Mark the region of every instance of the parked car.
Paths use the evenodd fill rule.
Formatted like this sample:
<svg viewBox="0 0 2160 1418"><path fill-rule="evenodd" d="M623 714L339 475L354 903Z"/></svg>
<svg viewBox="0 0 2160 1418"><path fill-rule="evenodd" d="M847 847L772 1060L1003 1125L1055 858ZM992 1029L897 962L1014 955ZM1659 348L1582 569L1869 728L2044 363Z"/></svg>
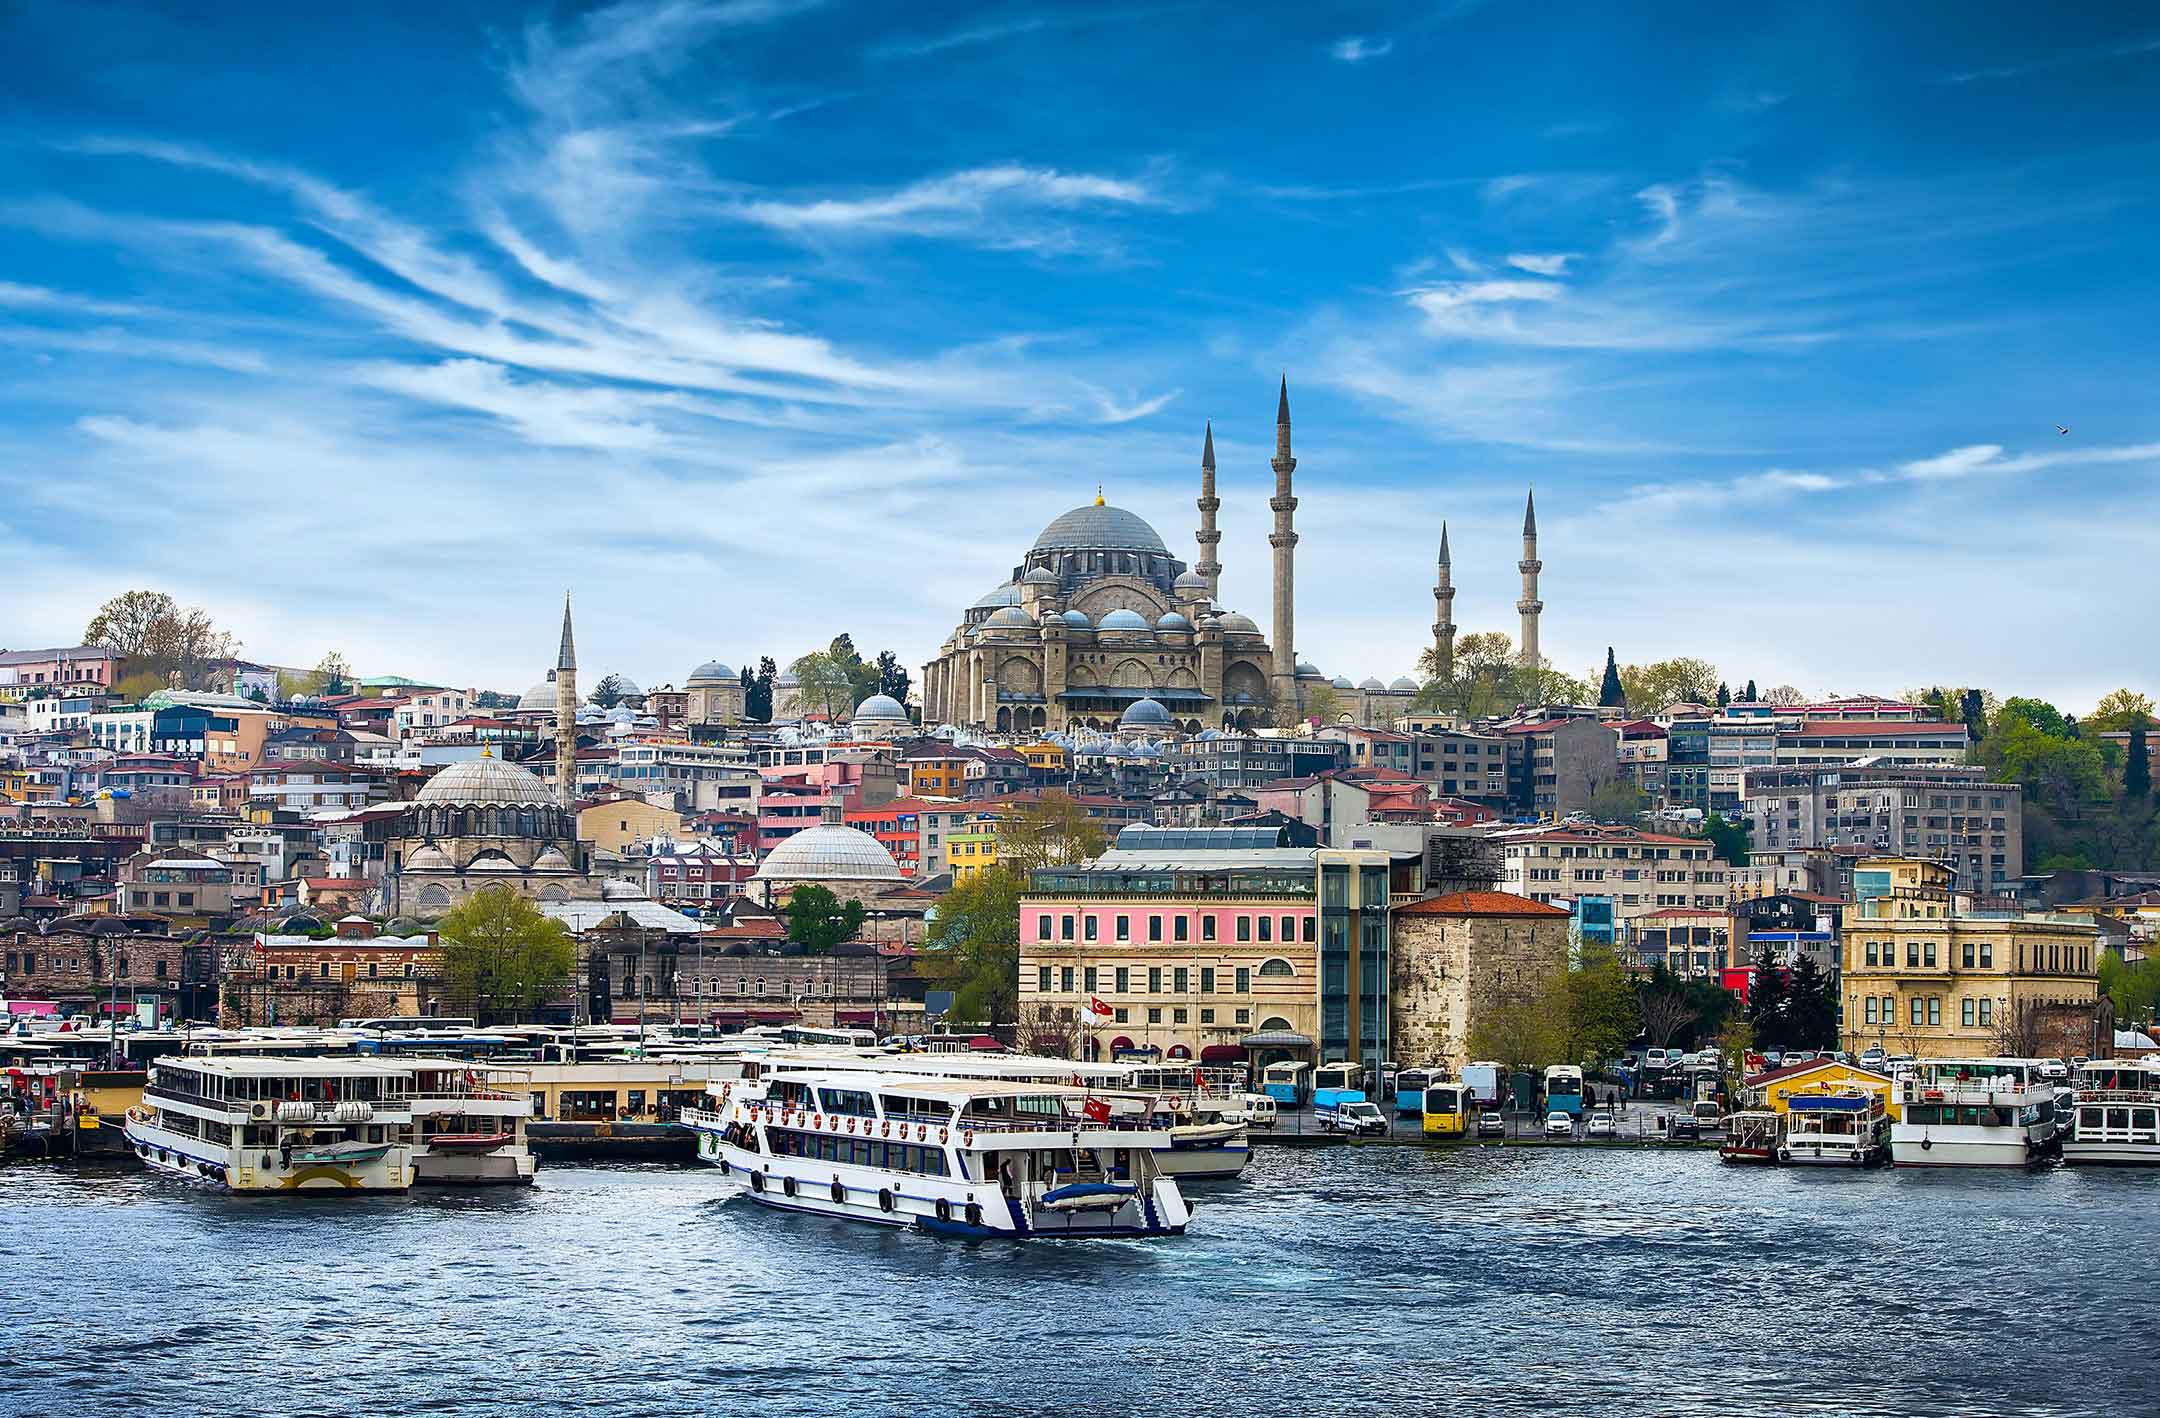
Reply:
<svg viewBox="0 0 2160 1418"><path fill-rule="evenodd" d="M2047 1059L2040 1062L2037 1070L2042 1080L2057 1081L2067 1079L2069 1075L2069 1066L2059 1059Z"/></svg>
<svg viewBox="0 0 2160 1418"><path fill-rule="evenodd" d="M1858 1066L1879 1072L1884 1069L1888 1060L1887 1052L1879 1045L1870 1047L1861 1053L1858 1060Z"/></svg>
<svg viewBox="0 0 2160 1418"><path fill-rule="evenodd" d="M1480 1139L1495 1138L1505 1138L1507 1134L1506 1118L1499 1112L1481 1112L1477 1117L1476 1134Z"/></svg>
<svg viewBox="0 0 2160 1418"><path fill-rule="evenodd" d="M1702 1135L1702 1126L1691 1113L1680 1113L1672 1117L1667 1128L1667 1139L1674 1141L1698 1141Z"/></svg>
<svg viewBox="0 0 2160 1418"><path fill-rule="evenodd" d="M1279 1107L1276 1099L1265 1094L1246 1093L1242 1097L1242 1107L1246 1115L1248 1128L1271 1131L1276 1125L1279 1117Z"/></svg>
<svg viewBox="0 0 2160 1418"><path fill-rule="evenodd" d="M1319 1124L1323 1130L1356 1136L1385 1135L1388 1126L1386 1117L1376 1105L1368 1101L1355 1101L1341 1104L1335 1108L1320 1111L1317 1115Z"/></svg>
<svg viewBox="0 0 2160 1418"><path fill-rule="evenodd" d="M1544 1135L1548 1138L1563 1138L1572 1139L1575 1135L1575 1123L1573 1115L1562 1111L1554 1111L1547 1114L1544 1125Z"/></svg>
<svg viewBox="0 0 2160 1418"><path fill-rule="evenodd" d="M1619 1134L1616 1120L1612 1114L1599 1112L1589 1115L1586 1121L1584 1136L1593 1140L1615 1140Z"/></svg>
<svg viewBox="0 0 2160 1418"><path fill-rule="evenodd" d="M1711 1100L1703 1099L1695 1102L1690 1111L1690 1116L1700 1129L1706 1130L1714 1128L1720 1125L1723 1115L1719 1104Z"/></svg>

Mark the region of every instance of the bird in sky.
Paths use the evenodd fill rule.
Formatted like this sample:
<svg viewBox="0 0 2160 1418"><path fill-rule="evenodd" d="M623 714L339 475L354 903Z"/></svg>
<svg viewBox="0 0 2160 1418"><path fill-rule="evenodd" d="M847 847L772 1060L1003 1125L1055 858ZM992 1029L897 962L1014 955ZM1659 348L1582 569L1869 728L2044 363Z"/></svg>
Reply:
<svg viewBox="0 0 2160 1418"><path fill-rule="evenodd" d="M2057 424L2059 425L2055 425L2059 436L2066 436L2070 431L2069 427Z"/></svg>

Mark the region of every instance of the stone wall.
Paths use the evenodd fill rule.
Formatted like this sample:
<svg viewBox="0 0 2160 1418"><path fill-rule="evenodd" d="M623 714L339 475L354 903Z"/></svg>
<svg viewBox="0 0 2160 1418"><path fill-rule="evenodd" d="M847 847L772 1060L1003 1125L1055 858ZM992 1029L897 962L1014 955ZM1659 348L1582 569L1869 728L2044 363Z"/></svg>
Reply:
<svg viewBox="0 0 2160 1418"><path fill-rule="evenodd" d="M1485 1011L1532 999L1545 979L1565 965L1568 945L1567 919L1396 913L1392 927L1391 1030L1395 1060L1406 1066L1443 1066L1455 1077L1469 1060L1468 1037Z"/></svg>

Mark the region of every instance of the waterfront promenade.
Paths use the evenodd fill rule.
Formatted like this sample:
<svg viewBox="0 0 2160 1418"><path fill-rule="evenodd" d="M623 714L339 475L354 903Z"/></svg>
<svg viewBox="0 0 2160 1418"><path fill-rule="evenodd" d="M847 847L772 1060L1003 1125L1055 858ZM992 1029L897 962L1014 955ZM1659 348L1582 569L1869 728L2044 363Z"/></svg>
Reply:
<svg viewBox="0 0 2160 1418"><path fill-rule="evenodd" d="M0 1412L493 1414L543 1403L552 1412L1213 1414L1235 1412L1734 1415L2040 1411L2068 1415L2151 1411L2146 1365L2160 1329L2129 1258L2143 1255L2154 1196L2151 1178L2135 1173L1937 1174L1734 1170L1695 1150L1355 1148L1266 1150L1243 1183L1193 1189L1198 1214L1189 1235L1162 1243L972 1244L777 1214L736 1201L711 1168L546 1168L530 1191L331 1199L222 1197L135 1172L13 1167L0 1194L11 1281L0 1307L11 1360L0 1372Z"/></svg>

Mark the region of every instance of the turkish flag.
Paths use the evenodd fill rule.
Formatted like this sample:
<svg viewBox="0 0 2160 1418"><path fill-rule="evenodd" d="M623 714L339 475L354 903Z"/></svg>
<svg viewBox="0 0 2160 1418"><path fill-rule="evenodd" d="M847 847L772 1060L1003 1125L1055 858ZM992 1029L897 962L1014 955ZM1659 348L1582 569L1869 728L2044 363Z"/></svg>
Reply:
<svg viewBox="0 0 2160 1418"><path fill-rule="evenodd" d="M1108 1122L1111 1115L1111 1108L1106 1100L1087 1098L1083 1105L1083 1113L1087 1120L1099 1124Z"/></svg>

